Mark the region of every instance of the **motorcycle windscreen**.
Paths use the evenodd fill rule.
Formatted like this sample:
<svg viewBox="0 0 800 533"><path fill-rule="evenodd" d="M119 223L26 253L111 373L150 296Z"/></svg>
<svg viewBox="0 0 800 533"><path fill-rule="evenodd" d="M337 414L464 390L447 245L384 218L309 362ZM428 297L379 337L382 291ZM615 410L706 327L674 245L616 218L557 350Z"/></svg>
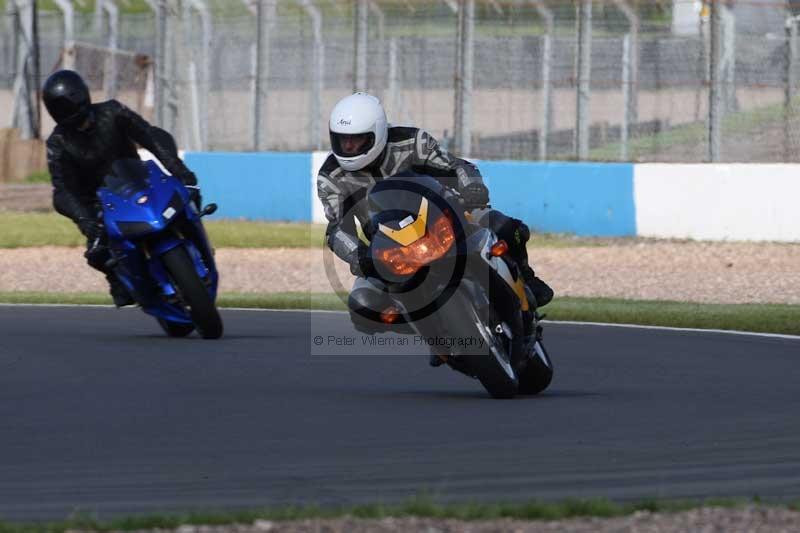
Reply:
<svg viewBox="0 0 800 533"><path fill-rule="evenodd" d="M368 197L369 213L374 214L395 209L405 209L409 211L414 211L418 208L420 195L441 195L443 187L437 180L429 176L409 174L388 178L378 182L371 188Z"/></svg>
<svg viewBox="0 0 800 533"><path fill-rule="evenodd" d="M145 163L137 159L122 159L114 162L111 168L111 173L105 177L105 186L114 194L121 197L129 197L141 191L148 189L150 185L149 180L149 172Z"/></svg>
<svg viewBox="0 0 800 533"><path fill-rule="evenodd" d="M397 229L397 222L417 217L420 207L420 201L422 197L434 198L441 197L443 186L436 180L429 176L405 174L407 175L391 177L377 183L370 191L367 198L370 223L366 231L368 240L372 238L380 223ZM435 205L436 201L430 204Z"/></svg>

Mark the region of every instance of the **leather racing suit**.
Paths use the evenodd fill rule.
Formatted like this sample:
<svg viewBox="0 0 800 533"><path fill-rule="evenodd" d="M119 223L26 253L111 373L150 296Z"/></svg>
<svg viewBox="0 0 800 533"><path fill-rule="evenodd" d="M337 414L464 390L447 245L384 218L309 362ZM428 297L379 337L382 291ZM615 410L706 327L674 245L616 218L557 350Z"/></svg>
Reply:
<svg viewBox="0 0 800 533"><path fill-rule="evenodd" d="M328 223L326 234L327 245L337 256L351 265L351 271L358 276L350 293L348 304L354 324L365 331L375 331L375 324L364 317L371 311L383 309L386 297L383 293L383 284L377 279L366 279L369 275L362 266L366 245L359 240L354 215L363 228L369 223L365 199L368 189L377 182L389 176L410 172L432 176L446 186L462 192L475 184L483 184L482 177L476 166L465 160L453 156L441 148L436 139L424 130L411 127L390 127L385 151L369 166L359 171L349 172L341 169L333 153L327 158L317 177L317 191L323 205ZM506 216L493 208L481 217L480 224L488 227L509 244L511 256L519 263L527 284L540 284L531 288L541 307L552 299L552 290L534 275L528 264L525 244L530 236L527 226L519 220Z"/></svg>
<svg viewBox="0 0 800 533"><path fill-rule="evenodd" d="M113 162L120 159L138 159L137 144L153 153L170 173L180 179L186 185L196 185L197 181L194 175L183 163L178 156L173 138L165 131L151 125L140 116L115 99L90 105L89 124L84 129L70 128L58 124L46 142L48 166L52 178L54 207L57 212L73 220L87 237L87 260L90 266L107 274L116 303L118 295L126 301L124 289L114 275L104 267L109 255L105 247L93 247L95 239L105 237L97 228L97 215L100 208L96 194Z"/></svg>

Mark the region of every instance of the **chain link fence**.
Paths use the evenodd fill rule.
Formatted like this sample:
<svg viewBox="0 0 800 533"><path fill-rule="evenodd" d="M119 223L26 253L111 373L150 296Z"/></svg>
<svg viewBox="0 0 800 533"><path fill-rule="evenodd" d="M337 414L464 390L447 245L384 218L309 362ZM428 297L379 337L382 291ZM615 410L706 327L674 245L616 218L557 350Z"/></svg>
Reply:
<svg viewBox="0 0 800 533"><path fill-rule="evenodd" d="M227 151L328 149L327 116L335 101L356 89L367 90L382 98L392 124L424 126L453 150L476 158L691 162L720 161L771 162L800 160L800 134L796 96L800 75L794 6L779 0L662 1L608 0L603 2L546 0L150 0L153 11L126 13L121 2L116 17L110 7L99 15L74 11L71 38L67 34L63 11L45 10L38 13L41 78L58 67L72 65L89 79L96 99L112 95L174 132L183 148ZM0 54L0 102L9 127L19 95L15 90L24 63L14 31L27 0L7 0ZM579 12L592 21L582 50L578 21ZM590 88L580 97L581 81ZM52 126L44 117L43 132Z"/></svg>

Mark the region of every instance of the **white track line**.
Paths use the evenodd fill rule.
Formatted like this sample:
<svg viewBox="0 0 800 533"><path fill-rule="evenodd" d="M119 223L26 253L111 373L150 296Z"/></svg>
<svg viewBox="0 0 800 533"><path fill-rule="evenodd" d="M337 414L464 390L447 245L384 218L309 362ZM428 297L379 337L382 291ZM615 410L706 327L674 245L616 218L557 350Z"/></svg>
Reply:
<svg viewBox="0 0 800 533"><path fill-rule="evenodd" d="M661 326L614 323L588 322L553 320L544 320L543 322L547 324L560 324L584 326L590 326L613 327L633 329L658 330L678 332L707 333L747 336L752 336L800 341L800 336L784 334L730 330L693 328L688 328Z"/></svg>
<svg viewBox="0 0 800 533"><path fill-rule="evenodd" d="M31 307L54 308L72 307L91 308L97 308L114 309L115 307L109 304L75 304L61 303L63 304L55 303L0 303L0 307Z"/></svg>
<svg viewBox="0 0 800 533"><path fill-rule="evenodd" d="M714 329L687 328L617 323L587 322L559 320L543 320L547 324L554 324L624 328L676 332L707 333L744 336L781 339L785 340L800 341L800 336L783 334ZM253 308L230 307L220 307L225 311L252 312L282 312L340 314L347 314L347 311L329 310L293 309ZM35 304L0 303L0 307L32 307L55 308L69 308L73 307L114 309L113 305L89 304L47 304L43 303ZM135 306L122 309L123 311L138 310Z"/></svg>

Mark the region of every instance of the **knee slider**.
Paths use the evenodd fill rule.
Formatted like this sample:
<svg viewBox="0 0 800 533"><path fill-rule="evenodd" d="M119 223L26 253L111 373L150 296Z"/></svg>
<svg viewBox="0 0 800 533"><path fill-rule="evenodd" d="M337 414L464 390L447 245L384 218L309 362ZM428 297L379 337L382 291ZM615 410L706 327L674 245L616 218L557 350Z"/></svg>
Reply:
<svg viewBox="0 0 800 533"><path fill-rule="evenodd" d="M91 267L102 272L106 272L105 264L110 258L110 254L105 247L96 249L93 251L88 251L84 254L88 264Z"/></svg>
<svg viewBox="0 0 800 533"><path fill-rule="evenodd" d="M356 289L349 294L348 301L348 307L351 319L356 326L370 326L374 328L381 325L380 314L383 309L389 305L390 301L381 293L377 291L366 289Z"/></svg>

